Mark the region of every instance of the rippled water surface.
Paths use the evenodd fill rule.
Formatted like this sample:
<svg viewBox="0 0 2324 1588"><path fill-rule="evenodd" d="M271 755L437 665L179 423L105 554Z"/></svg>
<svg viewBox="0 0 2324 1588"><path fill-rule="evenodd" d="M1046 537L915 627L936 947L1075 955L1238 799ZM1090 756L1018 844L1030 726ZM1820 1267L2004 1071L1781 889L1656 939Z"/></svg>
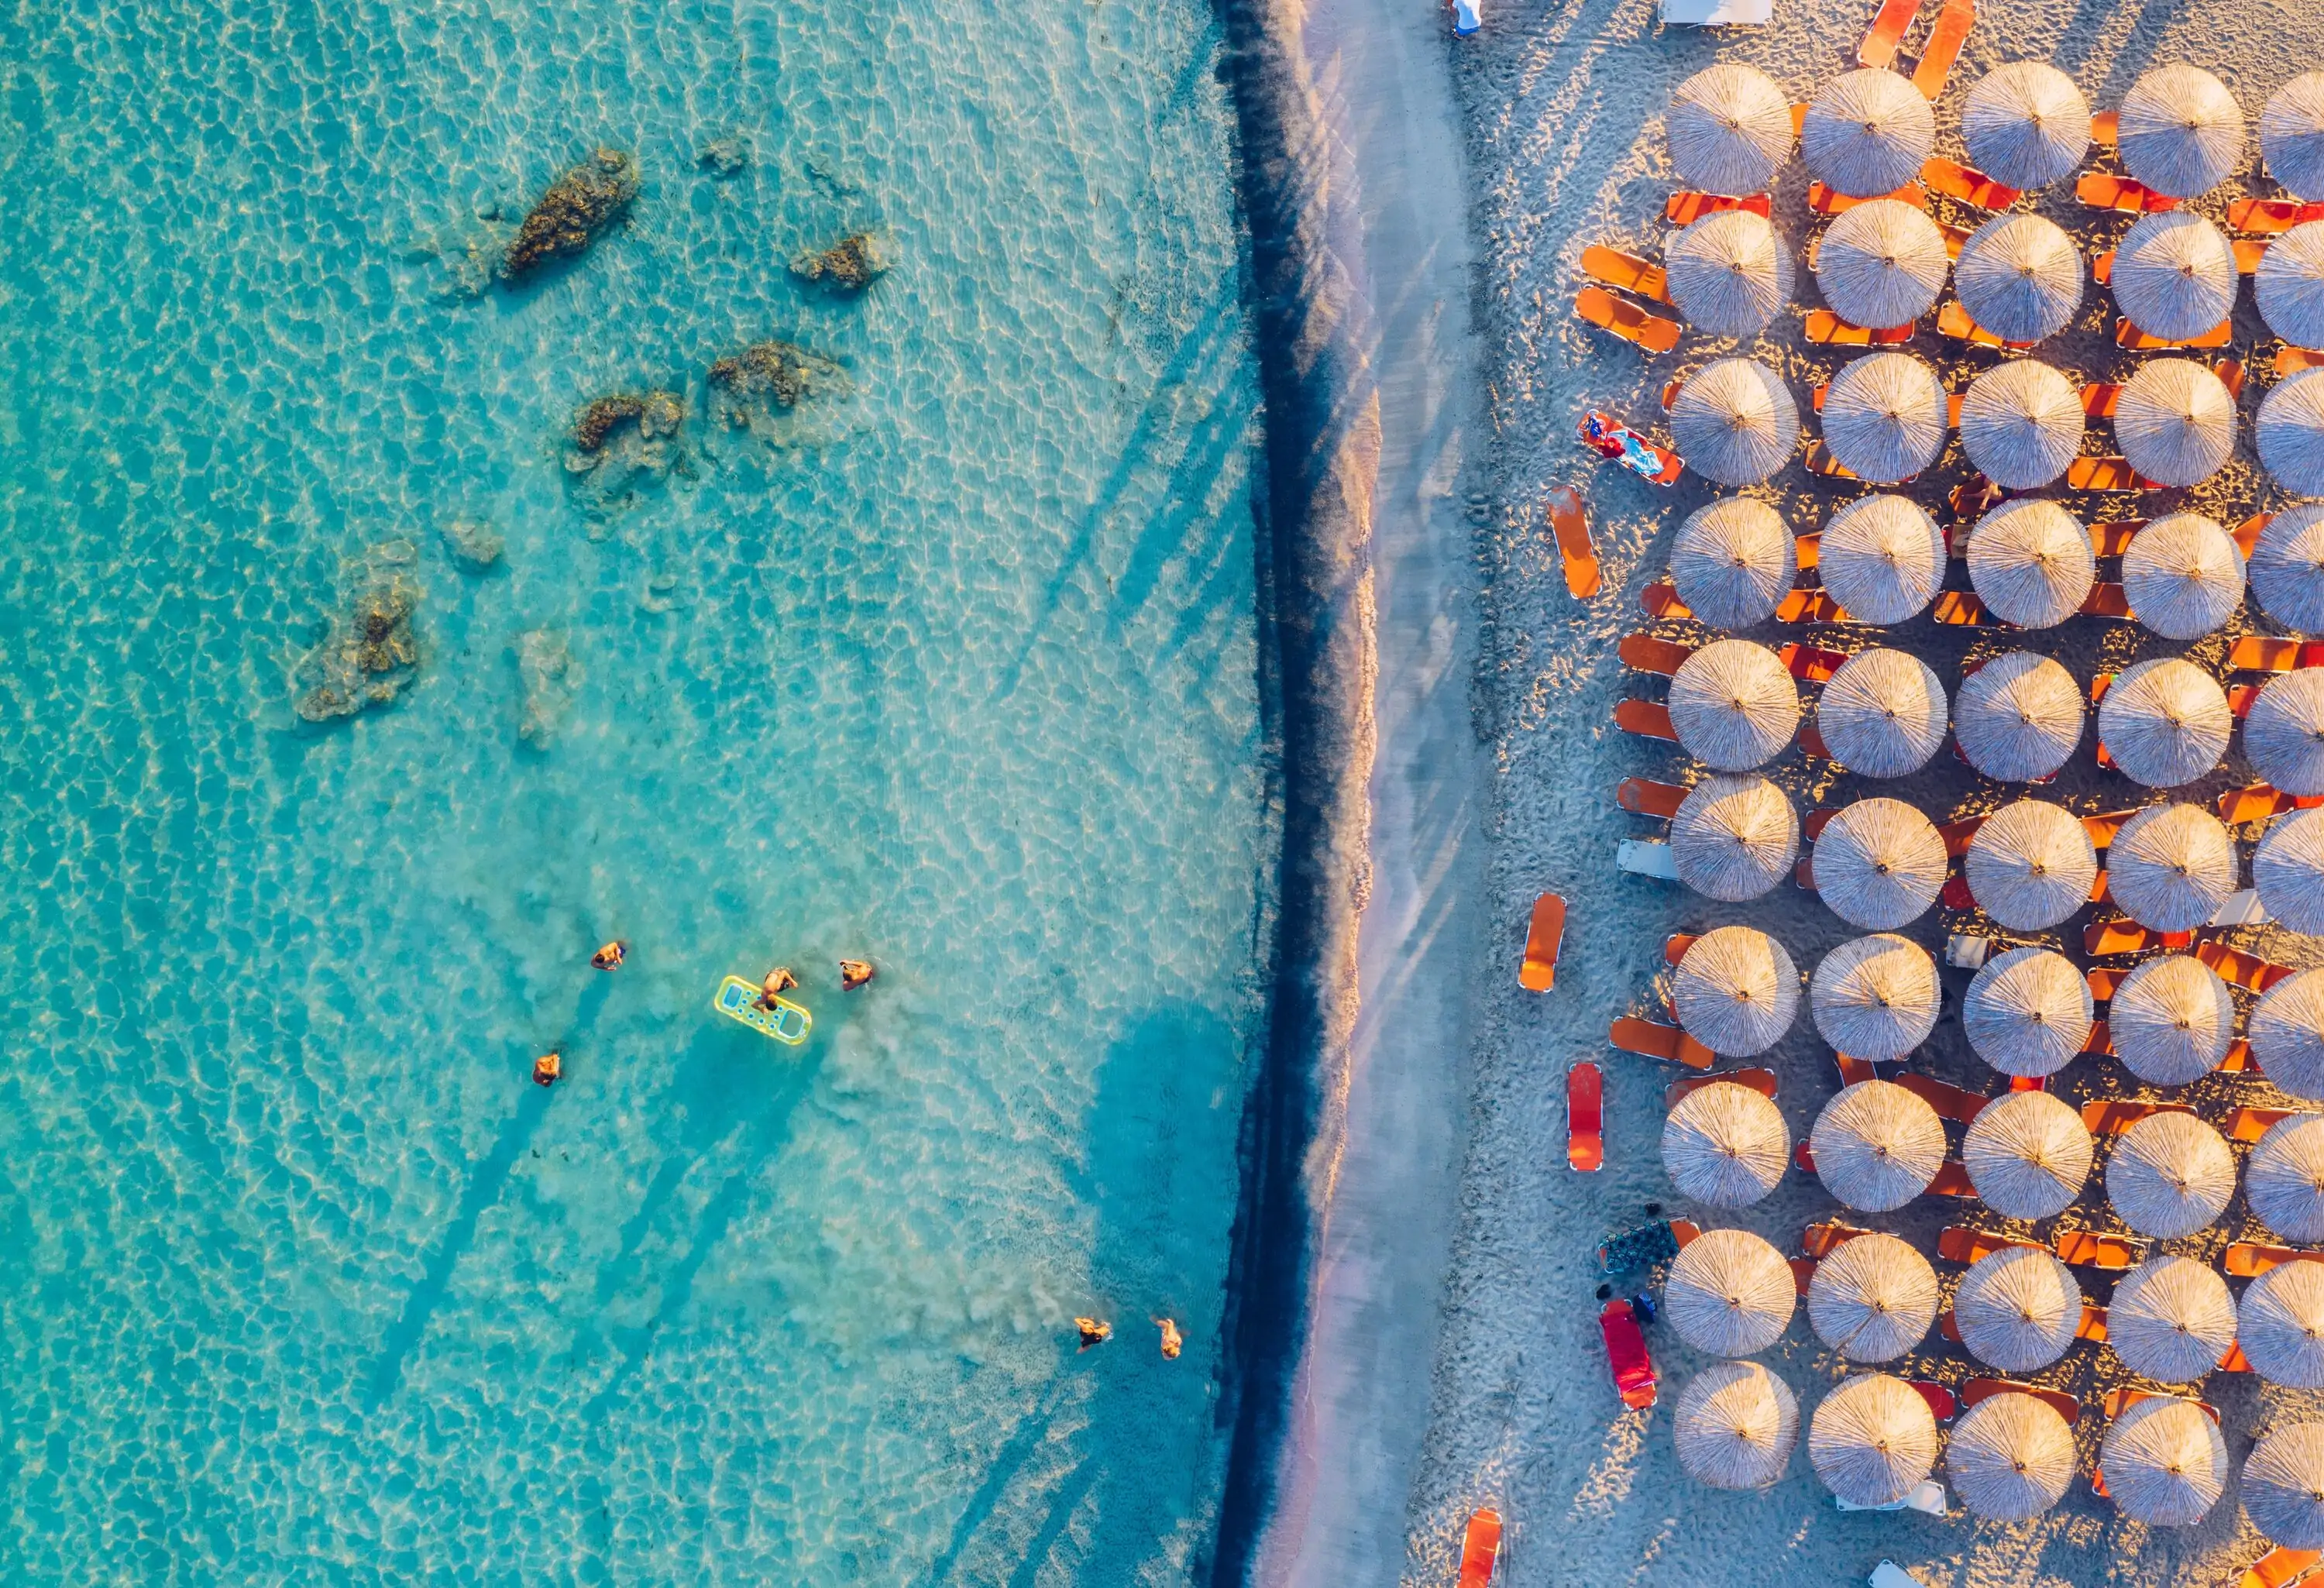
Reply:
<svg viewBox="0 0 2324 1588"><path fill-rule="evenodd" d="M1213 24L1196 4L286 5L59 0L0 17L0 1002L8 1013L0 1086L0 1580L15 1583L1129 1583L1181 1580L1203 1547L1217 1484L1213 1390L1244 1075L1265 1013L1257 961L1273 841L1256 673L1250 474L1257 429ZM644 183L629 227L534 284L474 291L481 258L558 170L602 144L635 152ZM367 587L416 593L417 679L396 702L324 727L293 716L300 660ZM569 476L561 440L580 402L653 385L684 392L690 412L667 480ZM771 336L832 357L847 376L758 436L703 422L709 361ZM797 965L816 1034L794 1053L710 1013L720 976ZM897 267L860 300L791 281L786 260L858 227L881 235ZM499 568L464 570L441 532L464 517L505 538ZM723 178L696 161L714 138L748 144L752 165ZM1108 1316L1120 1337L1077 1358L1069 1318ZM838 956L876 959L874 986L843 998ZM567 1083L528 1085L532 1056L556 1045ZM1149 1316L1184 1327L1185 1357L1162 1362ZM616 975L585 963L613 935L633 944Z"/></svg>

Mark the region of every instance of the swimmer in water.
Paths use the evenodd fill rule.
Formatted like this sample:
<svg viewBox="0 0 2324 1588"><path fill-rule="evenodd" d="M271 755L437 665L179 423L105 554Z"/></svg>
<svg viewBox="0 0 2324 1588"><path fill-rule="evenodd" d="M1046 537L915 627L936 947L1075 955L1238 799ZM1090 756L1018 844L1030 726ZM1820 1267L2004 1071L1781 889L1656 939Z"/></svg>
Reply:
<svg viewBox="0 0 2324 1588"><path fill-rule="evenodd" d="M1110 1339L1112 1331L1110 1324L1089 1317L1077 1317L1074 1320L1079 1334L1080 1343L1079 1350L1084 1352Z"/></svg>
<svg viewBox="0 0 2324 1588"><path fill-rule="evenodd" d="M621 967L625 961L626 943L622 940L615 940L606 943L592 955L591 963L594 967L602 971L611 972Z"/></svg>
<svg viewBox="0 0 2324 1588"><path fill-rule="evenodd" d="M756 1002L761 1009L771 1011L776 1007L779 994L797 988L799 984L794 973L787 966L778 966L768 974L763 982L761 992Z"/></svg>
<svg viewBox="0 0 2324 1588"><path fill-rule="evenodd" d="M1179 1359L1183 1346L1183 1337L1173 1319L1164 1317L1152 1320L1160 1327L1160 1354L1167 1360Z"/></svg>
<svg viewBox="0 0 2324 1588"><path fill-rule="evenodd" d="M535 1084L545 1087L550 1086L562 1077L561 1054L552 1051L536 1058L532 1070L532 1078Z"/></svg>
<svg viewBox="0 0 2324 1588"><path fill-rule="evenodd" d="M875 974L875 967L868 961L842 959L839 964L843 991L851 992L859 989L871 982Z"/></svg>

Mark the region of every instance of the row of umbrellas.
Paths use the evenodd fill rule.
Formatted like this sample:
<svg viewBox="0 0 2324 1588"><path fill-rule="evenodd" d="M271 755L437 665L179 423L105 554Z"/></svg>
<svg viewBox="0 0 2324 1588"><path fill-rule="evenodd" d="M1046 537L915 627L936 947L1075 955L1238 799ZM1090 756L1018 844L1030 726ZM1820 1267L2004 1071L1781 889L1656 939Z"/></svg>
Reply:
<svg viewBox="0 0 2324 1588"><path fill-rule="evenodd" d="M1825 84L1808 106L1796 135L1802 155L1814 177L1848 197L1873 198L1912 182L1935 148L1935 116L1931 104L1905 78L1883 69L1849 71ZM1674 165L1687 186L1738 197L1764 190L1791 154L1795 134L1789 97L1766 74L1738 63L1720 63L1692 76L1676 89L1666 129ZM2246 144L2244 112L2216 76L2176 63L2149 71L2134 82L2118 109L2117 147L2124 164L2141 183L2172 198L2192 198L2222 182L2242 164ZM2020 60L1993 70L1970 91L1960 129L1971 162L1997 180L2024 191L2070 176L2089 154L2091 127L2089 101L2066 74L2044 63ZM2310 72L2292 78L2269 98L2258 125L2263 157L2273 179L2302 199L2324 199L2324 73Z"/></svg>

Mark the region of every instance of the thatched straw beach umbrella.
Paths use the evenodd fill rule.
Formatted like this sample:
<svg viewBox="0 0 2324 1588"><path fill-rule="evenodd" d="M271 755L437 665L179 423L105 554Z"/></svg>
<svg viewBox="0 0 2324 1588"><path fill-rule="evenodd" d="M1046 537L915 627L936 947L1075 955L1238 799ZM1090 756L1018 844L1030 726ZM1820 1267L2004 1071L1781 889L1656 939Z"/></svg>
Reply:
<svg viewBox="0 0 2324 1588"><path fill-rule="evenodd" d="M1856 1507L1879 1507L1903 1498L1928 1477L1938 1454L1938 1436L1932 1413L1919 1392L1904 1380L1886 1374L1868 1374L1847 1380L1818 1406L1811 1419L1808 1454L1818 1478L1840 1499Z"/></svg>
<svg viewBox="0 0 2324 1588"><path fill-rule="evenodd" d="M2164 1382L2181 1383L2200 1379L2218 1366L2236 1339L2237 1309L2223 1279L2209 1266L2179 1255L2155 1255L2145 1260L2117 1283L2107 1313L2107 1342L2123 1362L2138 1374Z"/></svg>
<svg viewBox="0 0 2324 1588"><path fill-rule="evenodd" d="M2047 484L2063 475L2082 446L2085 413L2080 393L2061 373L2037 360L2024 359L1997 365L1973 379L1963 399L1960 426L1960 440L1972 464L1993 483L2009 489L2025 489Z"/></svg>
<svg viewBox="0 0 2324 1588"><path fill-rule="evenodd" d="M2324 368L2299 374L2273 387L2262 402L2255 424L2255 440L2264 467L2285 488L2306 497L2324 494Z"/></svg>
<svg viewBox="0 0 2324 1588"><path fill-rule="evenodd" d="M1682 1194L1714 1207L1743 1207L1760 1200L1779 1183L1789 1158L1790 1138L1780 1111L1771 1100L1751 1088L1729 1082L1719 1082L1690 1091L1667 1114L1661 1147L1663 1159L1673 1183Z"/></svg>
<svg viewBox="0 0 2324 1588"><path fill-rule="evenodd" d="M1872 778L1896 778L1921 770L1942 745L1948 724L1946 696L1940 679L1923 661L1904 651L1877 648L1858 653L1839 668L1821 695L1815 712L1818 731L1835 759L1848 770Z"/></svg>
<svg viewBox="0 0 2324 1588"><path fill-rule="evenodd" d="M2305 1100L2324 1100L2324 970L2310 969L2281 981L2264 994L2251 1012L2246 1029L2252 1057L2276 1088Z"/></svg>
<svg viewBox="0 0 2324 1588"><path fill-rule="evenodd" d="M1812 863L1816 889L1826 904L1845 921L1869 931L1891 931L1918 919L1934 901L1947 876L1948 860L1943 841L1923 813L1898 800L1876 797L1844 807L1822 829L1813 848Z"/></svg>
<svg viewBox="0 0 2324 1588"><path fill-rule="evenodd" d="M2224 1490L2228 1461L2221 1432L2202 1408L2191 1401L2158 1397L2135 1403L2114 1420L2102 1441L2099 1459L2109 1493L2122 1515L2150 1526L2190 1527L2203 1519Z"/></svg>
<svg viewBox="0 0 2324 1588"><path fill-rule="evenodd" d="M1680 525L1668 562L1673 581L1682 601L1704 623L1718 628L1747 628L1771 617L1795 581L1797 569L1795 536L1775 510L1763 501L1744 496L1715 500L1690 514Z"/></svg>
<svg viewBox="0 0 2324 1588"><path fill-rule="evenodd" d="M2273 332L2295 346L2313 347L2324 343L2324 221L2310 221L2295 226L2270 244L2263 254L2255 279L2255 299L2264 319Z"/></svg>
<svg viewBox="0 0 2324 1588"><path fill-rule="evenodd" d="M2015 931L2035 931L2055 927L2088 905L2098 870L2095 849L2085 824L2060 807L2042 800L2020 799L2001 808L1979 824L1963 859L1970 893L1997 924Z"/></svg>
<svg viewBox="0 0 2324 1588"><path fill-rule="evenodd" d="M2070 674L2056 660L2033 652L2013 651L1990 660L1963 681L1954 706L1954 734L1963 754L1977 771L2003 781L2029 781L2049 777L2064 765L2079 744L2086 716L2083 697Z"/></svg>
<svg viewBox="0 0 2324 1588"><path fill-rule="evenodd" d="M1969 1409L1953 1428L1946 1452L1947 1471L1965 1506L1977 1516L1995 1521L2022 1521L2046 1510L2062 1498L2077 1469L2073 1432L2058 1412L2037 1396L2013 1391L1991 1396Z"/></svg>
<svg viewBox="0 0 2324 1588"><path fill-rule="evenodd" d="M1840 193L1862 199L1887 194L1914 180L1934 148L1935 123L1931 103L1902 76L1886 70L1861 69L1847 72L1825 85L1807 109L1802 132L1802 154L1813 174Z"/></svg>
<svg viewBox="0 0 2324 1588"><path fill-rule="evenodd" d="M1793 295L1794 271L1790 254L1766 218L1748 209L1716 211L1690 224L1665 246L1664 260L1670 299L1693 327L1711 336L1750 337L1765 328Z"/></svg>
<svg viewBox="0 0 2324 1588"><path fill-rule="evenodd" d="M2138 1078L2157 1085L2184 1085L2212 1071L2223 1060L2235 1038L2236 1009L2226 983L2208 966L2190 955L2172 954L2151 958L2134 967L2116 987L2109 1004L2108 1023L2112 1047L2126 1066Z"/></svg>
<svg viewBox="0 0 2324 1588"><path fill-rule="evenodd" d="M1912 477L1933 463L1944 447L1949 420L1947 394L1936 373L1913 355L1891 352L1859 357L1842 369L1831 383L1822 410L1822 436L1834 459L1860 478L1877 484L1892 484Z"/></svg>
<svg viewBox="0 0 2324 1588"><path fill-rule="evenodd" d="M2176 339L2199 337L2215 328L2231 314L2237 283L2237 264L2227 238L2211 222L2187 210L2144 215L2132 226L2116 252L2109 282L2118 306L2135 325L2155 337Z"/></svg>
<svg viewBox="0 0 2324 1588"><path fill-rule="evenodd" d="M2190 1113L2165 1112L2147 1115L2128 1128L2116 1144L2104 1171L2107 1194L2116 1214L2135 1232L2158 1239L2177 1239L2203 1230L2215 1223L2233 1195L2236 1166L2225 1140L2215 1129Z"/></svg>
<svg viewBox="0 0 2324 1588"><path fill-rule="evenodd" d="M2268 1381L2292 1389L2309 1390L2324 1389L2324 1263L2301 1259L2269 1269L2246 1288L2239 1305L2238 1340L2255 1371Z"/></svg>
<svg viewBox="0 0 2324 1588"><path fill-rule="evenodd" d="M2190 931L2207 924L2236 887L2236 859L2229 831L2210 812L2190 804L2173 803L2144 808L2119 827L2110 846L2107 870L2110 893L2116 903L2135 920L2159 932Z"/></svg>
<svg viewBox="0 0 2324 1588"><path fill-rule="evenodd" d="M1774 783L1756 774L1713 774L1688 791L1671 826L1672 861L1680 881L1692 891L1723 902L1738 902L1762 895L1794 870L1800 832L1798 819L1788 799Z"/></svg>
<svg viewBox="0 0 2324 1588"><path fill-rule="evenodd" d="M1766 1487L1781 1480L1796 1442L1800 1417L1794 1395L1784 1380L1755 1362L1724 1362L1713 1365L1692 1379L1680 1396L1674 1420L1674 1445L1681 1465L1694 1479L1714 1488L1740 1491Z"/></svg>
<svg viewBox="0 0 2324 1588"><path fill-rule="evenodd" d="M2043 62L2015 60L1989 72L1971 90L1962 115L1961 131L1972 162L1998 181L2024 190L2043 187L2072 173L2082 162L2089 145L2090 113L2087 99L2066 74Z"/></svg>
<svg viewBox="0 0 2324 1588"><path fill-rule="evenodd" d="M2241 601L2245 584L2245 561L2240 550L2218 522L2200 512L2181 512L2155 519L2135 533L2123 558L2122 580L2132 611L2143 626L2166 638L2188 641L2213 632L2231 616Z"/></svg>
<svg viewBox="0 0 2324 1588"><path fill-rule="evenodd" d="M2173 198L2189 198L2204 193L2233 173L2243 158L2245 136L2243 112L2224 86L2213 75L2186 64L2173 64L2142 74L2126 96L2118 112L2117 149L2131 174L2145 186Z"/></svg>
<svg viewBox="0 0 2324 1588"><path fill-rule="evenodd" d="M1794 134L1788 97L1766 74L1739 64L1720 63L1686 78L1674 92L1666 128L1673 162L1683 184L1716 194L1742 196L1764 190L1790 153Z"/></svg>
<svg viewBox="0 0 2324 1588"><path fill-rule="evenodd" d="M1978 1260L1963 1278L1954 1295L1953 1316L1968 1351L1979 1361L2009 1372L2032 1372L2059 1359L2077 1335L2084 1298L2066 1266L2045 1249L2009 1246Z"/></svg>
<svg viewBox="0 0 2324 1588"><path fill-rule="evenodd" d="M2245 725L2245 750L2255 771L2279 790L2300 798L2324 794L2324 670L2302 669L2278 678L2264 688L2251 707Z"/></svg>
<svg viewBox="0 0 2324 1588"><path fill-rule="evenodd" d="M2025 946L1990 958L1973 979L1962 1004L1963 1030L1974 1050L1997 1071L2015 1076L2037 1077L2057 1073L2083 1050L2093 1023L2093 1006L2086 979L2062 956L2043 948Z"/></svg>
<svg viewBox="0 0 2324 1588"><path fill-rule="evenodd" d="M1715 1052L1730 1057L1748 1057L1766 1050L1788 1030L1796 1017L1801 978L1783 945L1754 928L1727 925L1703 935L1689 946L1674 973L1671 1002L1683 1029Z"/></svg>
<svg viewBox="0 0 2324 1588"><path fill-rule="evenodd" d="M1840 1053L1872 1060L1900 1060L1926 1039L1939 1013L1940 993L1934 962L1924 949L1900 936L1877 935L1845 942L1827 955L1814 971L1810 988L1811 1014L1821 1035Z"/></svg>
<svg viewBox="0 0 2324 1588"><path fill-rule="evenodd" d="M1729 358L1714 363L1685 380L1671 406L1669 420L1674 444L1691 466L1720 485L1744 485L1765 480L1788 461L1799 442L1800 424L1795 402L1780 378L1766 366L1748 359Z"/></svg>
<svg viewBox="0 0 2324 1588"><path fill-rule="evenodd" d="M1782 1334L1796 1306L1796 1282L1789 1265L1774 1246L1760 1236L1739 1229L1706 1230L1683 1248L1672 1265L1664 1287L1664 1311L1683 1339L1698 1350L1723 1356L1746 1356L1766 1348Z"/></svg>
<svg viewBox="0 0 2324 1588"><path fill-rule="evenodd" d="M2324 1116L2310 1113L2290 1116L2271 1126L2253 1150L2246 1167L2245 1187L2252 1213L2281 1240L2308 1244L2324 1240Z"/></svg>
<svg viewBox="0 0 2324 1588"><path fill-rule="evenodd" d="M2260 1439L2246 1460L2241 1476L2242 1502L2255 1528L2273 1543L2287 1549L2324 1549L2324 1423L2309 1421L2277 1425Z"/></svg>
<svg viewBox="0 0 2324 1588"><path fill-rule="evenodd" d="M1894 1083L1874 1080L1846 1086L1826 1103L1811 1131L1810 1144L1819 1180L1842 1205L1868 1212L1886 1212L1902 1206L1926 1189L1942 1162L1945 1146L1942 1124L1926 1101Z"/></svg>
<svg viewBox="0 0 2324 1588"><path fill-rule="evenodd" d="M1890 1361L1918 1345L1932 1324L1940 1304L1937 1279L1926 1258L1904 1241L1883 1233L1855 1235L1817 1263L1811 1279L1808 1304L1811 1325L1819 1338L1853 1362Z"/></svg>
<svg viewBox="0 0 2324 1588"><path fill-rule="evenodd" d="M1925 211L1900 200L1882 198L1863 202L1840 215L1826 231L1817 247L1815 272L1819 288L1831 309L1843 319L1859 326L1882 328L1908 325L1928 312L1941 292L1950 264L1943 235Z"/></svg>
<svg viewBox="0 0 2324 1588"><path fill-rule="evenodd" d="M1978 1110L1964 1138L1963 1162L1977 1195L1997 1214L2008 1218L2041 1219L2061 1213L2079 1197L2093 1164L2094 1148L2090 1135L2071 1106L2046 1091L2011 1091Z"/></svg>
<svg viewBox="0 0 2324 1588"><path fill-rule="evenodd" d="M2267 173L2295 197L2307 201L2324 200L2324 72L2310 71L2294 77L2279 88L2267 102L2259 119L2259 137Z"/></svg>
<svg viewBox="0 0 2324 1588"><path fill-rule="evenodd" d="M2066 328L2080 302L2085 281L2081 254L2068 234L2048 219L2024 213L1996 217L1978 227L1963 245L1953 275L1962 307L1978 325L2009 342L2039 342Z"/></svg>
<svg viewBox="0 0 2324 1588"><path fill-rule="evenodd" d="M2163 358L2143 365L2125 384L2118 398L2114 420L2115 435L2125 457L2139 475L2162 485L2193 485L2211 476L2233 451L2236 414L2234 399L2212 370L2184 358Z"/></svg>
<svg viewBox="0 0 2324 1588"><path fill-rule="evenodd" d="M2263 836L2253 859L2253 880L2261 903L2282 928L2311 936L2324 935L2324 808L2310 808L2275 818Z"/></svg>
<svg viewBox="0 0 2324 1588"><path fill-rule="evenodd" d="M2051 627L2079 612L2095 580L2095 559L2087 529L2060 504L2046 498L2024 498L2006 503L1980 518L1972 531L1967 554L1971 582L1981 601L2004 621L2028 628Z"/></svg>
<svg viewBox="0 0 2324 1588"><path fill-rule="evenodd" d="M1681 745L1716 771L1741 771L1756 768L1782 752L1796 733L1800 706L1796 683L1775 653L1765 647L1739 640L1717 640L1691 654L1675 671L1667 696L1668 709Z"/></svg>
<svg viewBox="0 0 2324 1588"><path fill-rule="evenodd" d="M2213 678L2190 663L2174 656L2137 662L2119 674L2099 705L2099 735L2118 769L2135 780L2154 788L2176 788L2202 778L2217 767L2227 746L2235 722L2222 689Z"/></svg>
<svg viewBox="0 0 2324 1588"><path fill-rule="evenodd" d="M2307 503L2276 513L2260 533L2248 569L2252 588L2267 614L2290 628L2307 632L2324 632L2324 503Z"/></svg>
<svg viewBox="0 0 2324 1588"><path fill-rule="evenodd" d="M1906 621L1928 606L1941 585L1947 556L1943 533L1925 509L1907 497L1877 493L1849 504L1831 518L1819 540L1818 573L1826 590L1853 619L1879 625Z"/></svg>

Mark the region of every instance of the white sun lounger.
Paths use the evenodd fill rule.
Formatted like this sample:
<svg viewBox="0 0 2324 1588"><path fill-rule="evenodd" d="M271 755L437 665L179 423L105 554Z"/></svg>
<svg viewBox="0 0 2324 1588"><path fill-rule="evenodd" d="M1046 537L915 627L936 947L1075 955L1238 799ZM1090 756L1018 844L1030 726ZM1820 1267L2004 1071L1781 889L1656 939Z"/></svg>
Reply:
<svg viewBox="0 0 2324 1588"><path fill-rule="evenodd" d="M1868 1510L1893 1511L1909 1509L1941 1517L1948 1515L1948 1494L1941 1482L1928 1478L1899 1500L1877 1507L1856 1506L1835 1497L1836 1507L1842 1511Z"/></svg>
<svg viewBox="0 0 2324 1588"><path fill-rule="evenodd" d="M1618 845L1617 856L1618 868L1627 872L1667 881L1677 881L1672 848L1668 843L1652 840L1625 839Z"/></svg>
<svg viewBox="0 0 2324 1588"><path fill-rule="evenodd" d="M1869 1579L1869 1588L1924 1588L1921 1582L1891 1561L1884 1559L1874 1569Z"/></svg>

